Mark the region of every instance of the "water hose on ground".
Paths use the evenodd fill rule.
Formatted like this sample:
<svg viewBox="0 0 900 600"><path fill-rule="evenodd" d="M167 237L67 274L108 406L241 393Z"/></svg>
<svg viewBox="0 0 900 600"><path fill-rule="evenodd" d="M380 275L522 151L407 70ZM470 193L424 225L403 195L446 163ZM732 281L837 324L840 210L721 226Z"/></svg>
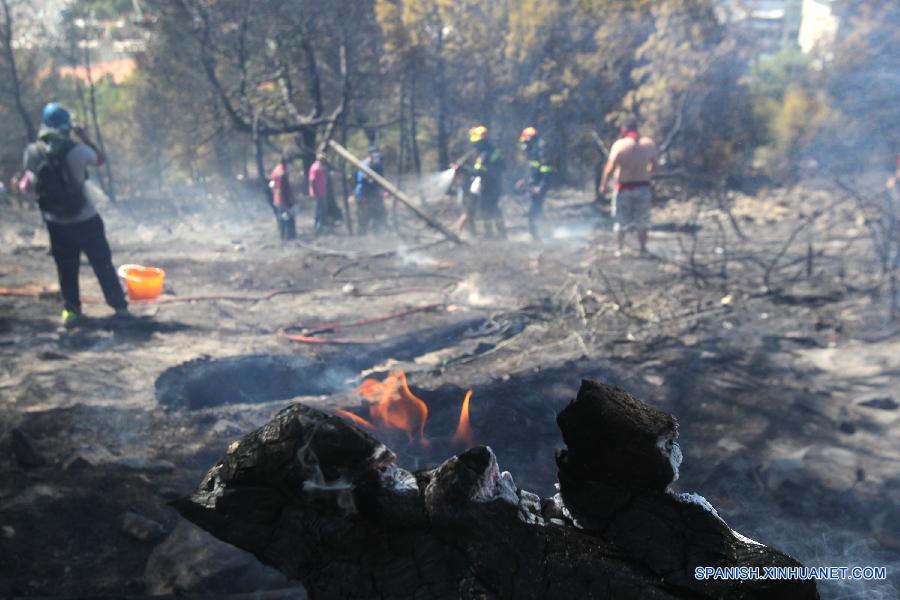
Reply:
<svg viewBox="0 0 900 600"><path fill-rule="evenodd" d="M312 288L286 288L271 291L264 294L246 295L224 294L191 295L187 296L162 296L154 299L144 300L130 300L130 303L139 305L156 304L169 304L189 302L222 300L240 302L256 302L269 300L279 295L300 294L316 291ZM0 296L31 297L38 299L57 297L59 292L43 288L35 289L23 288L19 289L7 288L0 288ZM104 299L96 297L82 296L82 304L105 304Z"/></svg>

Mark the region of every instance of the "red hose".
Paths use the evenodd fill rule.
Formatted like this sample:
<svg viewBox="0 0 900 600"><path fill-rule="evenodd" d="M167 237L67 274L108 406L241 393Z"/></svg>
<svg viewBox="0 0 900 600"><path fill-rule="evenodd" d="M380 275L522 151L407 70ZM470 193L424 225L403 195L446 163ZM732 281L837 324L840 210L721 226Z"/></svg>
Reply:
<svg viewBox="0 0 900 600"><path fill-rule="evenodd" d="M272 291L265 294L247 295L214 294L210 295L175 296L162 296L154 299L144 300L129 300L135 304L167 304L200 301L212 301L219 300L255 302L269 300L279 295L307 293L314 290L303 288L287 288ZM37 298L50 291L43 289L22 289L0 288L0 296L32 297ZM96 304L103 303L103 299L87 296L83 296L82 302L88 304Z"/></svg>
<svg viewBox="0 0 900 600"><path fill-rule="evenodd" d="M16 289L4 288L0 288L0 296L16 296L35 297L39 297L43 290Z"/></svg>
<svg viewBox="0 0 900 600"><path fill-rule="evenodd" d="M293 342L313 344L356 345L375 343L381 341L377 339L333 338L322 338L311 335L320 332L335 331L398 319L413 314L435 310L443 307L443 304L431 304L414 307L370 318L344 322L326 322L309 325L294 325L281 328L276 332L278 336ZM236 301L259 301L268 300L279 295L305 293L313 290L307 289L289 288L276 290L265 294L250 296L245 296L222 294L212 295L174 296L162 297L150 300L131 300L135 304L167 304L183 302L225 300ZM0 288L0 296L28 297L37 298L49 292L44 289L24 289ZM93 297L82 297L82 302L88 304L100 304L104 302L102 299ZM304 330L306 334L290 334L287 330Z"/></svg>

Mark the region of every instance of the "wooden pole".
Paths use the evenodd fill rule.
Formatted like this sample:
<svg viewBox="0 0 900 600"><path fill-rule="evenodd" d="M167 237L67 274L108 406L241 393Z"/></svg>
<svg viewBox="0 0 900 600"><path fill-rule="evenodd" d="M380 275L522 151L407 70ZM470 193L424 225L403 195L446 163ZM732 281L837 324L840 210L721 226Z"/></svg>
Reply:
<svg viewBox="0 0 900 600"><path fill-rule="evenodd" d="M412 211L428 225L438 231L448 239L458 244L464 244L463 240L455 234L417 208L407 195L383 177L369 168L361 161L345 148L333 140L329 140L329 146L343 158L361 170L383 189L394 197Z"/></svg>

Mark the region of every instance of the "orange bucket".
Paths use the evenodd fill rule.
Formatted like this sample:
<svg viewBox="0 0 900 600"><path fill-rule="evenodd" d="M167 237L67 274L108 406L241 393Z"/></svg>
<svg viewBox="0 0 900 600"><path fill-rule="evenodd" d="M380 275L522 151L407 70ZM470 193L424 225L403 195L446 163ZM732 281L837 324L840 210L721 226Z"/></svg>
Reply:
<svg viewBox="0 0 900 600"><path fill-rule="evenodd" d="M165 271L159 268L130 264L120 265L117 272L120 278L124 280L128 294L130 300L151 300L156 298L162 293L165 276Z"/></svg>

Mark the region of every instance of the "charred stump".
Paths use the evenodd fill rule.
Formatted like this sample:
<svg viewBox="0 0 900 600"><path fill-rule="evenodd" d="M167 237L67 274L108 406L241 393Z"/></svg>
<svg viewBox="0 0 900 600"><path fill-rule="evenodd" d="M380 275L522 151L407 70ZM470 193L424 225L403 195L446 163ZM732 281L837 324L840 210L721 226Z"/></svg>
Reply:
<svg viewBox="0 0 900 600"><path fill-rule="evenodd" d="M578 396L557 418L568 448L558 451L560 494L546 500L516 487L511 474L502 471L489 447L474 447L433 469L410 472L396 466L394 453L376 439L341 418L299 403L285 409L259 430L232 444L224 458L212 468L191 497L174 503L182 515L227 542L254 554L263 562L304 583L311 598L658 598L818 598L814 581L695 580L694 567L799 567L793 558L734 533L701 496L670 493L680 460L675 419L638 401L620 389L584 381Z"/></svg>

